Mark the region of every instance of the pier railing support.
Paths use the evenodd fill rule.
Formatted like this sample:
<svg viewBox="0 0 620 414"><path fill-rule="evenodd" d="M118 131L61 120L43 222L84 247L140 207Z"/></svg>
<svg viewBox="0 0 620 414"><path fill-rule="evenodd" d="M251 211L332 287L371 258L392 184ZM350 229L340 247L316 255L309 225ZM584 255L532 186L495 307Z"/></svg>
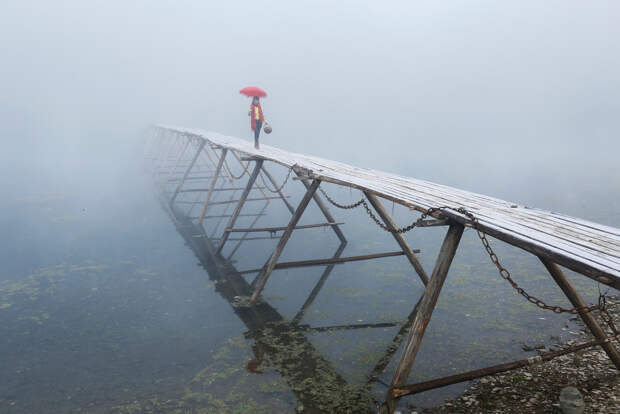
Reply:
<svg viewBox="0 0 620 414"><path fill-rule="evenodd" d="M310 201L313 197L320 184L320 180L314 179L312 183L307 185L307 190L304 196L300 202L287 227L280 239L276 248L266 263L263 270L257 276L254 283L254 290L250 300L250 304L255 304L260 294L264 288L270 275L274 269L281 254L292 234L293 230L299 221ZM331 217L327 220L334 221Z"/></svg>
<svg viewBox="0 0 620 414"><path fill-rule="evenodd" d="M177 159L173 167L168 173L168 174L164 183L164 187L167 186L167 185L169 181L175 173L186 151L189 146L191 139L186 137L186 141L181 150L179 151Z"/></svg>
<svg viewBox="0 0 620 414"><path fill-rule="evenodd" d="M198 159L200 154L204 147L206 142L205 140L200 140L200 143L188 167L184 173L171 198L169 203L171 207L182 188L185 180L191 171Z"/></svg>
<svg viewBox="0 0 620 414"><path fill-rule="evenodd" d="M313 198L318 207L326 218L328 222L335 222L334 218L329 211L327 207L316 192L314 192ZM347 242L347 240L339 226L335 225L337 226L332 226L332 228L341 242ZM297 176L301 178L301 182L303 183L307 190L309 190L311 185L306 181L302 175L296 172Z"/></svg>
<svg viewBox="0 0 620 414"><path fill-rule="evenodd" d="M264 166L263 165L262 170L262 171L267 178L271 183L277 191L276 191L282 199L291 213L292 214L294 214L295 210L293 206L282 193L281 189L278 188L278 185L276 181L272 175L268 172Z"/></svg>
<svg viewBox="0 0 620 414"><path fill-rule="evenodd" d="M239 200L232 215L227 224L226 228L233 228L235 223L252 188L259 174L262 167L263 161L262 159L258 159L248 181L248 182ZM217 248L216 252L220 253L224 246L231 232L224 231Z"/></svg>
<svg viewBox="0 0 620 414"><path fill-rule="evenodd" d="M427 285L429 280L428 276L406 240L402 234L394 232L391 233L407 257L425 286ZM375 195L365 190L364 194L386 225L393 230L397 230L397 227L391 216L390 216L381 202Z"/></svg>
<svg viewBox="0 0 620 414"><path fill-rule="evenodd" d="M209 190L206 196L205 202L198 221L198 224L202 224L203 220L208 208L209 204L211 198L222 169L228 150L225 148L223 148L215 171L213 180L211 182Z"/></svg>
<svg viewBox="0 0 620 414"><path fill-rule="evenodd" d="M387 395L386 404L381 412L386 412L393 413L396 403L392 396L392 388L404 385L409 376L423 337L438 299L441 289L444 283L464 230L464 226L459 223L452 223L447 232L442 245L430 280L421 299L419 309L415 316L410 329L407 341Z"/></svg>
<svg viewBox="0 0 620 414"><path fill-rule="evenodd" d="M559 266L545 258L538 257L575 308L584 308L587 306L575 288L568 280ZM607 337L605 333L594 317L591 312L578 312L584 323L589 329L593 335L598 340L603 340ZM620 370L620 354L611 342L605 340L601 345L618 370Z"/></svg>

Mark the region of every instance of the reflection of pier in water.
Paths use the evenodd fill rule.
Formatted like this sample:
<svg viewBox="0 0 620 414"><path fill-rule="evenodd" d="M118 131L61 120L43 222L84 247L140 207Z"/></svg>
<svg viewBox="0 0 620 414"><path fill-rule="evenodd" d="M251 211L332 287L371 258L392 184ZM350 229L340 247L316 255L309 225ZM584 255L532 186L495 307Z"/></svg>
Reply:
<svg viewBox="0 0 620 414"><path fill-rule="evenodd" d="M328 262L318 281L301 307L291 320L286 319L266 301L260 300L254 305L248 305L253 289L229 259L216 254L213 240L202 226L198 225L176 208L170 209L168 200L162 199L164 205L179 231L215 284L216 291L231 304L236 314L247 327L246 337L253 339L255 359L248 364L248 372L259 372L264 353L268 356L270 366L276 369L287 382L306 412L336 412L341 409L345 412L371 412L374 402L370 390L400 345L412 320L413 311L369 374L365 383L360 386L349 385L328 360L322 357L305 335L314 332L393 327L401 323L366 323L332 326L312 327L301 323L305 313L313 303L341 256L346 246L346 241L341 242L331 259L319 260ZM357 256L355 260L361 260L366 256ZM240 237L239 243L249 240ZM307 266L318 266L313 262ZM264 214L266 203L261 210Z"/></svg>
<svg viewBox="0 0 620 414"><path fill-rule="evenodd" d="M237 314L249 328L248 335L254 339L258 365L263 352L267 353L307 411L334 411L336 407L355 407L355 412L371 410L370 390L395 353L406 335L407 339L388 390L381 412L393 412L400 397L505 371L599 344L619 369L620 354L590 312L577 291L565 276L559 264L612 288L620 288L620 230L564 215L529 208L489 197L406 177L354 167L333 161L284 151L273 147L257 150L243 140L202 131L157 126L152 132L147 156L152 162L154 179L163 202L178 228L217 284L217 289L234 307ZM541 359L516 361L415 384L406 383L465 227L475 228L485 245L488 235L533 254L540 260L593 334L595 341L545 355ZM300 323L336 264L405 255L424 287L424 293L391 344L369 374L367 384L357 388L350 386L314 348L304 335L309 332L394 326L396 324L370 324L324 327L310 327ZM323 274L295 317L289 322L259 297L274 269L325 265ZM400 250L360 256L341 257L347 241L339 223L332 217L319 193L338 208L348 209L362 206L377 225L392 234ZM293 232L322 227L331 229L341 243L333 257L291 262L278 261ZM448 226L432 273L426 273L403 234L414 227ZM230 261L243 243L274 238L279 242L262 267L238 272ZM364 196L359 202L344 207L331 199L319 186L324 182L359 190ZM391 201L423 214L412 225L399 230L380 199ZM260 219L267 215L270 203L275 200L283 202L291 216L286 226L257 227ZM282 190L291 177L306 188L301 201L294 207ZM325 218L325 222L300 225L301 216L313 201ZM267 161L287 167L288 174L280 186L266 167ZM504 279L507 273L489 247L484 245ZM242 274L257 273L252 283L247 283ZM247 206L259 204L259 208L248 213ZM242 227L237 222L244 219L250 222Z"/></svg>

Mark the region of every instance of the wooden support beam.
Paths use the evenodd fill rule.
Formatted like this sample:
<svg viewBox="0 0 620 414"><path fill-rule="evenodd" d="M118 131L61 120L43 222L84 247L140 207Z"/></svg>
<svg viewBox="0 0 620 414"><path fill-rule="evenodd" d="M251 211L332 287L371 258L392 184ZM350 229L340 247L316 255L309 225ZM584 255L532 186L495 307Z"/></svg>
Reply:
<svg viewBox="0 0 620 414"><path fill-rule="evenodd" d="M545 258L540 256L538 257L567 297L571 303L576 308L581 308L587 306L575 288L568 280L559 266ZM591 312L579 312L580 317L596 339L603 340L606 336L603 330ZM604 342L601 345L618 370L620 370L620 354L611 342Z"/></svg>
<svg viewBox="0 0 620 414"><path fill-rule="evenodd" d="M335 222L335 220L322 200L315 191L313 198L315 202L323 214L326 218L328 222ZM337 225L332 228L341 242L348 242L342 231ZM303 183L307 190L309 189L311 184L305 180L300 181ZM296 175L301 177L301 173L295 171Z"/></svg>
<svg viewBox="0 0 620 414"><path fill-rule="evenodd" d="M414 268L425 287L428 283L429 279L421 264L415 256L410 246L402 234L393 232L395 233L391 233ZM386 226L394 230L397 228L395 223L378 198L373 194L365 190L364 194L378 214L384 222Z"/></svg>
<svg viewBox="0 0 620 414"><path fill-rule="evenodd" d="M255 304L269 277L276 265L278 260L292 233L293 229L299 221L310 201L313 197L320 184L320 180L314 180L309 186L304 196L298 206L289 223L287 230L284 231L275 250L270 257L264 267L264 270L256 277L254 289L250 301L251 304ZM333 218L327 220L330 222L334 222ZM258 161L257 164L262 164L262 161ZM227 227L232 228L232 224ZM230 233L225 233L226 235Z"/></svg>
<svg viewBox="0 0 620 414"><path fill-rule="evenodd" d="M226 232L274 232L286 230L289 227L283 226L278 227L253 228L243 228L225 229ZM345 223L343 222L338 222L334 223L324 223L305 225L296 226L293 230L304 229L322 227L340 225Z"/></svg>
<svg viewBox="0 0 620 414"><path fill-rule="evenodd" d="M227 176L223 175L209 175L207 176L189 176L183 181L198 180L203 180L217 178L227 178ZM172 178L168 181L171 182L179 181L182 179L180 178Z"/></svg>
<svg viewBox="0 0 620 414"><path fill-rule="evenodd" d="M416 227L431 227L442 226L446 226L450 224L450 221L446 219L436 219L432 220L428 219L430 220L423 220L416 225Z"/></svg>
<svg viewBox="0 0 620 414"><path fill-rule="evenodd" d="M444 283L464 230L464 226L459 223L453 223L449 227L440 250L431 278L426 288L420 303L419 309L414 318L403 353L390 386L394 388L405 385L408 378L427 326L430 321L432 313L437 302L441 289ZM391 393L389 391L386 402L389 412L393 412L395 407L395 403L392 399Z"/></svg>
<svg viewBox="0 0 620 414"><path fill-rule="evenodd" d="M228 151L225 147L222 151L214 174L215 178L211 182L208 194L207 193L204 205L198 220L198 224L201 225L204 217L206 213L209 206L209 203L216 185L217 181L222 169L222 167Z"/></svg>
<svg viewBox="0 0 620 414"><path fill-rule="evenodd" d="M205 215L203 219L224 218L228 218L232 217L232 214L222 214L220 215ZM263 216L267 215L263 213L260 213L256 214L239 214L238 218L239 217L252 217ZM200 216L196 216L190 217L188 216L187 218L192 220L194 219L198 219L199 217Z"/></svg>
<svg viewBox="0 0 620 414"><path fill-rule="evenodd" d="M273 176L268 172L264 166L263 166L262 170L264 174L275 188L285 204L291 213L292 214L294 214L295 209L292 205L283 194L281 190L282 189L278 189L278 185Z"/></svg>
<svg viewBox="0 0 620 414"><path fill-rule="evenodd" d="M396 251L394 252L379 253L373 254L356 256L337 258L315 259L299 261L282 262L276 264L273 270L277 270L300 267L321 266L325 265L340 264L357 261L370 260L381 258L401 256L405 253L401 251ZM254 273L265 269L265 267L254 269L239 272L243 274L248 273Z"/></svg>
<svg viewBox="0 0 620 414"><path fill-rule="evenodd" d="M246 186L231 217L228 222L227 228L233 228L235 223L250 192L260 172L263 162L262 160L258 160L250 176ZM216 250L217 253L220 253L226 242L230 234L229 232L224 232Z"/></svg>
<svg viewBox="0 0 620 414"><path fill-rule="evenodd" d="M194 155L183 176L176 188L170 200L170 207L173 203L181 190L185 180L189 174L203 149L206 141L201 140L197 150Z"/></svg>
<svg viewBox="0 0 620 414"><path fill-rule="evenodd" d="M277 196L272 196L270 197L246 198L243 202L258 201L275 200L281 198ZM214 202L210 203L210 205L214 205L233 204L238 202L242 200L241 199L237 199L235 200L231 200Z"/></svg>
<svg viewBox="0 0 620 414"><path fill-rule="evenodd" d="M236 191L245 189L242 187L224 187L222 188L217 188L213 189L213 192L232 191ZM178 192L184 193L187 192L208 192L209 190L210 189L205 189L198 188L194 189L185 189ZM258 189L262 189L265 187L254 187L253 189L258 190Z"/></svg>
<svg viewBox="0 0 620 414"><path fill-rule="evenodd" d="M300 328L311 332L326 332L344 330L369 329L367 328L385 328L394 327L400 324L397 322L386 322L382 323L366 323L343 325L328 326L316 327L312 327L303 325L299 325Z"/></svg>
<svg viewBox="0 0 620 414"><path fill-rule="evenodd" d="M276 240L280 238L278 237L229 237L228 241L237 241L241 242L246 241L267 240ZM219 241L221 239L218 237L211 237L210 240L215 240ZM260 271L262 269L257 269L256 272ZM245 272L248 273L254 273L252 272ZM241 271L240 274L244 274Z"/></svg>
<svg viewBox="0 0 620 414"><path fill-rule="evenodd" d="M596 340L576 345L556 351L547 352L542 355L507 363L492 366L445 377L403 386L392 389L392 398L399 398L403 396L417 393L458 383L513 370L551 360L560 356L606 343L600 340Z"/></svg>

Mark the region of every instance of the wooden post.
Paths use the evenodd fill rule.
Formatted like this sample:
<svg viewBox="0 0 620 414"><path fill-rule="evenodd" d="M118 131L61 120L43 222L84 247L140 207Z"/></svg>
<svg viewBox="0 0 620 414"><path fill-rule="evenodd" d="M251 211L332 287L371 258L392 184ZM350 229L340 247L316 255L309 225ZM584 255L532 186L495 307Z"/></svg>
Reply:
<svg viewBox="0 0 620 414"><path fill-rule="evenodd" d="M559 266L545 258L540 256L538 257L567 297L574 307L579 308L587 306L572 284L568 280ZM594 337L598 340L602 340L606 337L605 333L594 317L591 312L579 312L579 314L585 324L590 330ZM618 370L620 370L620 354L611 342L605 341L601 345Z"/></svg>
<svg viewBox="0 0 620 414"><path fill-rule="evenodd" d="M206 142L205 140L201 140L197 150L192 159L181 180L175 190L168 205L172 206L181 189L183 185L185 180L194 166Z"/></svg>
<svg viewBox="0 0 620 414"><path fill-rule="evenodd" d="M320 184L320 180L314 179L312 184L308 185L308 189L298 206L289 223L287 230L285 230L279 241L278 245L265 265L263 271L256 277L254 285L254 290L250 300L250 304L255 304L278 260L292 233L293 229L297 224L310 201L313 197ZM331 217L330 221L334 221Z"/></svg>
<svg viewBox="0 0 620 414"><path fill-rule="evenodd" d="M391 233L404 252L425 286L428 284L429 278L425 271L413 252L408 243L402 234L393 232L395 233ZM373 194L365 190L364 194L384 222L386 226L394 230L397 228L396 224L386 210L379 199Z"/></svg>
<svg viewBox="0 0 620 414"><path fill-rule="evenodd" d="M264 174L269 180L277 191L277 192L280 196L287 207L291 213L292 214L294 214L295 210L293 206L292 205L283 194L281 190L282 189L278 189L278 186L275 180L272 175L268 172L264 166L263 166L262 170Z"/></svg>
<svg viewBox="0 0 620 414"><path fill-rule="evenodd" d="M228 150L225 147L222 152L215 171L213 180L211 182L209 190L207 194L206 198L198 223L200 225L202 224L204 217L207 211L212 194L217 182Z"/></svg>
<svg viewBox="0 0 620 414"><path fill-rule="evenodd" d="M419 310L416 314L409 332L408 338L395 374L391 384L391 388L405 385L408 378L427 326L430 321L432 313L436 304L442 287L455 254L465 227L459 223L452 223L447 232L441 248L430 280L426 288L420 303ZM395 401L391 398L391 389L389 389L387 397L388 412L393 412L395 407Z"/></svg>
<svg viewBox="0 0 620 414"><path fill-rule="evenodd" d="M233 213L227 224L226 228L233 228L237 218L240 213L243 206L257 178L263 163L263 159L256 160L256 164L249 179L247 184ZM230 234L229 232L224 232L217 247L216 252L220 253L226 242Z"/></svg>
<svg viewBox="0 0 620 414"><path fill-rule="evenodd" d="M323 214L326 218L328 222L335 222L335 220L324 203L315 191L313 198L319 208ZM341 242L347 242L347 240L343 233L339 227L340 226L333 226L332 228ZM299 180L301 181L308 190L311 186L300 174L296 172L297 176L303 179Z"/></svg>

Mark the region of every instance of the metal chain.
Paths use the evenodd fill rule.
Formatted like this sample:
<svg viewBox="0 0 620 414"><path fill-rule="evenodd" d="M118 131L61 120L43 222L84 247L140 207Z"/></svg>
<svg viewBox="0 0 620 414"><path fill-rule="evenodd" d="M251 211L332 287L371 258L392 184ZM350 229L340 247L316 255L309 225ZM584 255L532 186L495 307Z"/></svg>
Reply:
<svg viewBox="0 0 620 414"><path fill-rule="evenodd" d="M341 209L353 209L365 202L363 198L359 201L355 203L348 205L339 204L334 200L320 187L319 186L319 190L330 203L335 206Z"/></svg>
<svg viewBox="0 0 620 414"><path fill-rule="evenodd" d="M224 160L224 162L226 169L233 180L237 180L243 177L247 172L246 168L243 168L243 170L241 174L238 177L233 175L232 171L226 160Z"/></svg>
<svg viewBox="0 0 620 414"><path fill-rule="evenodd" d="M319 186L320 191L330 203L339 208L344 209L353 209L362 205L367 213L376 224L384 230L391 233L397 233L401 234L410 231L422 222L425 218L434 213L450 207L432 208L423 213L420 218L408 226L401 228L397 228L395 229L387 226L374 214L364 198L363 198L356 202L348 205L339 204L334 200Z"/></svg>
<svg viewBox="0 0 620 414"><path fill-rule="evenodd" d="M496 254L490 245L485 233L480 230L478 218L464 208L463 207L455 208L448 206L434 207L427 210L414 222L408 226L394 229L385 225L372 211L366 202L363 198L357 202L349 205L343 205L336 202L320 187L318 188L328 201L335 206L342 209L352 209L362 205L365 209L367 213L379 227L388 232L401 234L409 231L413 229L428 216L444 210L453 210L469 218L493 264L497 267L500 276L505 280L521 295L527 300L542 309L553 311L555 313L567 313L574 314L591 312L598 309L601 317L610 327L615 336L618 336L618 331L614 324L611 316L605 308L605 294L599 294L599 303L595 305L571 308L569 309L555 305L548 305L541 300L529 294L513 280L510 273L500 262Z"/></svg>
<svg viewBox="0 0 620 414"><path fill-rule="evenodd" d="M470 219L477 234L489 256L492 262L497 268L501 277L505 280L521 295L527 300L542 309L553 311L555 313L568 313L572 314L585 313L595 310L604 310L605 301L603 295L599 295L599 304L588 306L577 307L568 309L557 305L552 306L547 304L541 300L529 294L513 280L510 273L500 262L496 254L490 245L485 233L479 229L479 221L472 213L461 207L455 210Z"/></svg>
<svg viewBox="0 0 620 414"><path fill-rule="evenodd" d="M262 174L260 177L264 185L267 190L273 193L278 193L283 189L290 177L293 170L294 169L290 168L286 177L282 184L277 188L273 190L268 186L266 181Z"/></svg>

